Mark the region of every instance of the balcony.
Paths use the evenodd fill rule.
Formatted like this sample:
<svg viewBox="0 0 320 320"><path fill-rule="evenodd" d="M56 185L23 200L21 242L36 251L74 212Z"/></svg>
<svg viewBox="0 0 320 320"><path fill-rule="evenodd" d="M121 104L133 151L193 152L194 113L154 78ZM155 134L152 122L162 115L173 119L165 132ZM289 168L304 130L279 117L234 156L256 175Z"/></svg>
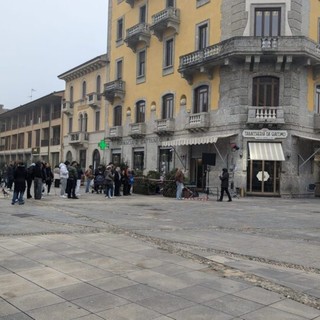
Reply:
<svg viewBox="0 0 320 320"><path fill-rule="evenodd" d="M151 34L149 29L149 25L145 23L140 23L126 30L126 37L124 41L125 41L128 47L132 49L133 52L136 52L137 47L140 42L144 42L147 47L149 46Z"/></svg>
<svg viewBox="0 0 320 320"><path fill-rule="evenodd" d="M41 140L41 147L48 147L49 145L49 139L45 139Z"/></svg>
<svg viewBox="0 0 320 320"><path fill-rule="evenodd" d="M52 138L51 139L51 144L52 146L56 145L60 145L60 137L54 137Z"/></svg>
<svg viewBox="0 0 320 320"><path fill-rule="evenodd" d="M73 103L69 101L66 101L62 102L62 109L63 113L65 113L67 115L72 115L73 113Z"/></svg>
<svg viewBox="0 0 320 320"><path fill-rule="evenodd" d="M296 63L300 66L310 66L315 69L320 62L320 46L308 38L303 36L281 37L264 38L258 37L246 37L240 36L225 40L219 43L191 53L181 56L178 70L185 79L191 84L193 83L193 76L197 73L206 73L211 80L214 67L228 65L243 63L248 70L255 71L260 63L273 63L275 71L286 70L290 68L291 64Z"/></svg>
<svg viewBox="0 0 320 320"><path fill-rule="evenodd" d="M208 112L202 112L204 113L199 113L188 115L187 122L185 128L191 132L203 132L208 130L210 126L210 116Z"/></svg>
<svg viewBox="0 0 320 320"><path fill-rule="evenodd" d="M109 129L109 137L107 137L111 140L118 140L122 138L123 134L123 130L122 126L114 126Z"/></svg>
<svg viewBox="0 0 320 320"><path fill-rule="evenodd" d="M174 133L175 129L175 119L171 119L173 118L169 119L163 119L155 120L156 124L155 133L160 136L172 135Z"/></svg>
<svg viewBox="0 0 320 320"><path fill-rule="evenodd" d="M133 8L135 0L125 0L125 2L129 4L131 7L132 8Z"/></svg>
<svg viewBox="0 0 320 320"><path fill-rule="evenodd" d="M144 137L146 133L146 123L132 123L130 124L130 128L129 135L134 139L139 139Z"/></svg>
<svg viewBox="0 0 320 320"><path fill-rule="evenodd" d="M87 95L87 104L91 107L95 109L101 107L101 98L99 93L94 92Z"/></svg>
<svg viewBox="0 0 320 320"><path fill-rule="evenodd" d="M69 144L75 146L81 146L86 147L88 143L89 139L89 133L87 132L71 132L73 133L69 133Z"/></svg>
<svg viewBox="0 0 320 320"><path fill-rule="evenodd" d="M150 31L161 41L166 30L170 29L170 28L174 30L175 34L179 32L180 18L180 10L176 8L170 7L167 8L157 13L152 16L152 23L150 27Z"/></svg>
<svg viewBox="0 0 320 320"><path fill-rule="evenodd" d="M108 101L112 104L113 104L114 100L117 98L123 99L125 95L125 82L121 80L116 80L105 84L104 87L104 92L103 94Z"/></svg>
<svg viewBox="0 0 320 320"><path fill-rule="evenodd" d="M284 118L284 111L283 107L279 106L275 107L267 107L249 106L248 109L248 113L247 124L265 124L272 125L283 124L285 123Z"/></svg>
<svg viewBox="0 0 320 320"><path fill-rule="evenodd" d="M316 113L314 115L314 130L318 132L320 132L320 114Z"/></svg>

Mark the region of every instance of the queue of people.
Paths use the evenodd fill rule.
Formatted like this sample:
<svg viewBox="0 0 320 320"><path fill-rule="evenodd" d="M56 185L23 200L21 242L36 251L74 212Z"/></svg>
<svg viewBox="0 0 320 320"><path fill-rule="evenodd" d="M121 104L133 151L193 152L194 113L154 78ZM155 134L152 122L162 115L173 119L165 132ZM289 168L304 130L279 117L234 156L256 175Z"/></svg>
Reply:
<svg viewBox="0 0 320 320"><path fill-rule="evenodd" d="M52 170L50 163L39 161L33 163L27 168L21 160L15 162L11 162L6 168L6 175L2 177L5 186L9 191L13 191L12 201L12 205L17 203L21 205L24 204L24 194L26 190L27 199L33 198L40 201L46 194L49 196L53 182L55 188L60 188L60 198L79 199L81 182L84 180L85 192L99 193L103 194L106 198L111 199L115 197L131 195L133 191L134 177L134 172L128 167L121 169L110 162L107 166L99 165L95 170L91 164L84 173L80 165L77 161L68 161L62 162ZM225 167L219 177L221 181L221 193L218 201L223 201L223 196L225 192L228 197L228 202L233 201L228 189L229 181L229 174ZM183 199L184 180L185 178L182 169L177 169L175 174L176 192L176 199L180 200ZM33 184L33 196L30 192Z"/></svg>

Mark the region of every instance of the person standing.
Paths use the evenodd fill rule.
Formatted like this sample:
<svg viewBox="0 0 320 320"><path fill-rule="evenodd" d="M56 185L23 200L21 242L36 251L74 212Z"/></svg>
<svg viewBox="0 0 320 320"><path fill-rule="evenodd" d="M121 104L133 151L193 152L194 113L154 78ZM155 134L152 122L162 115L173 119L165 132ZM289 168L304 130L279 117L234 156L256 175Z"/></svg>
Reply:
<svg viewBox="0 0 320 320"><path fill-rule="evenodd" d="M74 161L66 168L68 168L69 178L68 176L67 185L66 191L68 195L69 200L70 198L74 199L78 199L75 192L78 175L77 168L76 170L77 163L78 162Z"/></svg>
<svg viewBox="0 0 320 320"><path fill-rule="evenodd" d="M89 192L91 183L94 178L93 170L93 166L91 165L89 165L88 169L85 171L86 183L85 193L88 193Z"/></svg>
<svg viewBox="0 0 320 320"><path fill-rule="evenodd" d="M116 167L114 177L114 185L115 187L114 192L114 196L121 196L120 192L121 182L122 178L121 171L120 167Z"/></svg>
<svg viewBox="0 0 320 320"><path fill-rule="evenodd" d="M46 163L45 165L46 179L45 184L46 182L47 190L47 194L48 196L50 192L53 179L54 178L52 170L50 163Z"/></svg>
<svg viewBox="0 0 320 320"><path fill-rule="evenodd" d="M55 188L59 188L60 184L60 172L59 165L56 165L54 168L53 172L54 178L54 186Z"/></svg>
<svg viewBox="0 0 320 320"><path fill-rule="evenodd" d="M15 169L13 173L14 187L12 202L11 204L14 205L18 200L19 205L23 205L24 204L24 200L23 198L26 187L26 185L27 171L23 162L22 161L18 161Z"/></svg>
<svg viewBox="0 0 320 320"><path fill-rule="evenodd" d="M80 190L82 178L84 174L84 173L79 163L77 162L76 161L74 165L77 171L77 176L75 192L77 196L80 196Z"/></svg>
<svg viewBox="0 0 320 320"><path fill-rule="evenodd" d="M13 161L12 160L7 168L6 175L7 181L6 185L9 190L11 191L12 189L13 184L14 180L14 175L15 165Z"/></svg>
<svg viewBox="0 0 320 320"><path fill-rule="evenodd" d="M184 186L183 182L184 180L184 175L181 169L177 169L175 176L176 188L176 199L178 200L182 200L182 193Z"/></svg>
<svg viewBox="0 0 320 320"><path fill-rule="evenodd" d="M42 198L43 183L46 179L44 167L42 162L41 161L37 161L33 169L34 185L34 199L38 199L38 200Z"/></svg>
<svg viewBox="0 0 320 320"><path fill-rule="evenodd" d="M32 163L27 169L27 179L26 177L27 185L27 199L28 199L32 198L31 191L32 182L34 178L33 174L34 174L33 172L35 164L36 163Z"/></svg>
<svg viewBox="0 0 320 320"><path fill-rule="evenodd" d="M232 200L231 196L228 189L229 187L229 174L227 168L223 168L221 175L219 177L221 181L221 190L220 199L217 201L223 201L224 192L226 192L227 195L229 200L227 201L231 202Z"/></svg>
<svg viewBox="0 0 320 320"><path fill-rule="evenodd" d="M60 172L59 171L60 179L60 197L65 198L66 198L66 194L67 182L69 175L67 166L71 163L69 161L65 161L65 163L61 162L59 166Z"/></svg>
<svg viewBox="0 0 320 320"><path fill-rule="evenodd" d="M112 172L112 168L109 164L106 168L105 175L105 185L106 183L105 190L105 197L110 199L113 198L113 186L114 176Z"/></svg>

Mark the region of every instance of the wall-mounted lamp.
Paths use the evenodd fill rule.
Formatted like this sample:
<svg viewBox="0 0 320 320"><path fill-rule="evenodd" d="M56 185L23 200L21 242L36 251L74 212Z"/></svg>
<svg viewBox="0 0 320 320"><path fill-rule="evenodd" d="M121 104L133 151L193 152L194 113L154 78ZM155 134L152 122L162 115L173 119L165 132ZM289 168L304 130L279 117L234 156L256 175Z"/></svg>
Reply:
<svg viewBox="0 0 320 320"><path fill-rule="evenodd" d="M288 151L286 154L287 159L290 159L291 155L290 151L289 153Z"/></svg>
<svg viewBox="0 0 320 320"><path fill-rule="evenodd" d="M128 107L126 113L127 116L130 116L131 114L131 109L132 108Z"/></svg>
<svg viewBox="0 0 320 320"><path fill-rule="evenodd" d="M150 107L151 112L152 111L156 111L156 103L154 102L153 101Z"/></svg>
<svg viewBox="0 0 320 320"><path fill-rule="evenodd" d="M241 158L243 158L243 153L241 151L239 154L240 159Z"/></svg>

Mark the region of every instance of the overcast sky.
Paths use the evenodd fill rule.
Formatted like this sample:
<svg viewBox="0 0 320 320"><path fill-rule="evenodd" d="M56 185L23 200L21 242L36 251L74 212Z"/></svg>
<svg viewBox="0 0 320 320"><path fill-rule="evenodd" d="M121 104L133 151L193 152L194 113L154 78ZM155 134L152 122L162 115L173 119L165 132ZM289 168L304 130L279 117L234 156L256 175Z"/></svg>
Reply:
<svg viewBox="0 0 320 320"><path fill-rule="evenodd" d="M107 22L107 0L0 0L0 103L6 108L11 109L27 103L31 101L31 90L32 92L32 101L50 93L64 89L65 81L57 79L57 76L93 58L106 52Z"/></svg>

